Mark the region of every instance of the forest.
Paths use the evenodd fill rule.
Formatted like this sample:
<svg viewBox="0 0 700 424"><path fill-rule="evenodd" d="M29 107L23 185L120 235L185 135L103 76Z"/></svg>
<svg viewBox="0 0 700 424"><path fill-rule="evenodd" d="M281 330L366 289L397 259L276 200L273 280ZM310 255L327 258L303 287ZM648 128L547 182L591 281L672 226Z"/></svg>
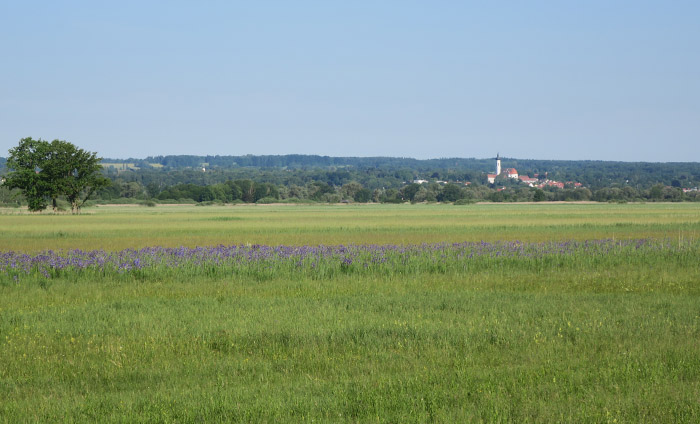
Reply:
<svg viewBox="0 0 700 424"><path fill-rule="evenodd" d="M406 202L445 202L468 203L480 201L505 202L538 201L592 201L615 202L650 201L700 201L700 164L693 162L663 163L638 162L537 160L528 159L502 158L503 168L515 168L520 175L537 178L536 188L517 180L498 176L492 185L487 179L487 173L494 171L494 159L456 158L428 159L424 160L398 157L335 157L311 155L221 156L172 155L149 157L142 159L102 159L103 175L110 181L92 196L91 202L158 203L198 203L361 202L401 203ZM7 205L20 205L27 201L19 194L0 185L0 203ZM6 173L4 158L0 158L0 176ZM560 183L548 185L550 181Z"/></svg>

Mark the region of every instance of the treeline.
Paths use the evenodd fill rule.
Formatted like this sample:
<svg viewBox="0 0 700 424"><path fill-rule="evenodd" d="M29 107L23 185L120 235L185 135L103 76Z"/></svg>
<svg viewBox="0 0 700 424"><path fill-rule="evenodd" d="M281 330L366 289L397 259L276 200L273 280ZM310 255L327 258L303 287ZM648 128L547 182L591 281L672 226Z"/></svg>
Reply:
<svg viewBox="0 0 700 424"><path fill-rule="evenodd" d="M582 201L587 200L607 202L654 201L698 201L698 191L684 190L700 186L700 163L639 163L592 161L545 161L502 158L503 168L516 168L520 175L538 176L540 182L554 180L564 183L564 187L533 188L510 178L497 178L495 184L488 184L486 173L493 172L494 161L490 159L464 159L458 158L422 160L406 158L350 158L304 155L278 156L162 156L126 160L104 159L103 163L118 164L103 168L103 173L111 182L94 193L93 199L102 202L221 202L225 203L314 202L457 202ZM0 204L23 204L23 199L0 184ZM0 157L0 175L5 175L4 160ZM424 184L415 184L413 180L426 180Z"/></svg>
<svg viewBox="0 0 700 424"><path fill-rule="evenodd" d="M354 180L370 189L385 188L399 188L406 183L418 179L433 181L464 182L487 184L486 173L493 172L495 167L493 159L451 158L422 160L409 158L375 157L333 157L312 155L218 156L198 156L176 155L148 157L144 159L104 159L103 163L130 164L123 169L106 168L107 175L113 180L136 181L145 186L152 183L160 187L167 187L180 184L212 185L230 180L243 179L272 183L278 186L304 185L314 180L338 186ZM631 187L637 190L647 190L656 184L684 188L700 187L700 163L694 162L664 163L592 161L561 161L502 158L503 168L516 168L520 175L543 176L556 181L576 181L592 190L609 187ZM0 175L4 174L4 159L0 157Z"/></svg>
<svg viewBox="0 0 700 424"><path fill-rule="evenodd" d="M136 164L140 172L146 172L156 166L163 172L182 170L232 171L250 168L259 173L280 170L295 171L332 170L345 169L358 173L375 169L385 173L408 172L411 178L401 178L407 182L414 178L456 181L484 182L485 174L494 170L493 159L457 158L428 159L424 160L408 158L376 157L334 157L311 155L298 155L194 156L179 155L175 156L157 156L144 159L105 159L105 162ZM694 162L667 163L602 161L569 161L502 158L503 168L516 168L520 175L546 174L549 178L561 181L577 181L593 190L614 185L629 185L638 189L647 189L658 183L670 186L689 188L700 185L700 163Z"/></svg>
<svg viewBox="0 0 700 424"><path fill-rule="evenodd" d="M215 202L230 203L323 202L329 203L348 202L364 203L445 202L470 203L482 201L501 202L575 201L626 202L653 201L700 201L700 192L694 191L686 193L680 188L658 184L648 189L640 190L630 187L608 187L596 190L568 185L562 189L554 187L537 188L514 184L507 187L493 187L479 184L431 183L410 183L397 188L380 188L370 189L355 181L336 186L318 180L304 185L279 186L266 182L257 182L246 178L208 185L199 185L190 183L178 184L161 190L145 187L135 182L124 183L116 182L97 195L100 199L107 200L128 199L172 203Z"/></svg>
<svg viewBox="0 0 700 424"><path fill-rule="evenodd" d="M197 167L206 166L212 168L216 167L221 168L247 167L266 168L290 168L294 169L303 168L345 167L349 166L361 168L369 167L391 169L404 168L419 169L456 167L474 169L476 164L483 166L487 165L490 160L486 159L477 159L451 158L422 160L410 158L392 157L335 157L315 155L293 155L261 155L227 156L212 155L206 156L176 155L148 157L143 161L147 164L154 164L170 168Z"/></svg>

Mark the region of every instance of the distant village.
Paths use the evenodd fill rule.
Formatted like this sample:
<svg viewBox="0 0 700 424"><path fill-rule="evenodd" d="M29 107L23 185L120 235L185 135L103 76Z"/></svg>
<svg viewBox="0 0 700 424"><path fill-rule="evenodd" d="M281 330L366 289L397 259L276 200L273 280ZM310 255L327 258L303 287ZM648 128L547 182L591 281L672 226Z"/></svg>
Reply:
<svg viewBox="0 0 700 424"><path fill-rule="evenodd" d="M500 154L497 154L495 161L495 173L488 173L487 176L488 183L495 184L498 177L509 178L520 182L530 187L539 188L551 187L563 189L567 186L577 188L583 187L581 182L570 181L562 182L554 180L548 179L546 174L543 176L539 174L535 173L532 177L527 175L519 175L518 171L514 168L508 168L502 169L501 164ZM416 179L412 182L418 184L428 183L428 180L420 179ZM437 181L437 183L448 183L445 181ZM466 182L465 185L470 185L470 182ZM502 190L505 188L497 188L497 190Z"/></svg>
<svg viewBox="0 0 700 424"><path fill-rule="evenodd" d="M547 179L545 173L545 178L540 178L540 174L535 174L531 177L529 176L519 175L515 168L507 168L502 170L500 155L498 154L495 159L496 161L496 170L494 174L487 174L487 179L489 183L493 184L496 182L496 178L500 176L517 180L531 187L543 188L546 187L554 187L563 189L567 185L575 187L582 187L582 183L571 181L563 182Z"/></svg>

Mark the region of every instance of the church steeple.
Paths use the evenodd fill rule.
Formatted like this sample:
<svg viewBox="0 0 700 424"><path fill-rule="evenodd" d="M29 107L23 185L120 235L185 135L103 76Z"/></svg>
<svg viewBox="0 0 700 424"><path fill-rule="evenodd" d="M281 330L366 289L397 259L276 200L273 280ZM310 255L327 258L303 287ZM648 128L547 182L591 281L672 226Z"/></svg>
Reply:
<svg viewBox="0 0 700 424"><path fill-rule="evenodd" d="M500 175L501 173L501 162L499 153L497 153L496 160L496 173L495 171L496 176Z"/></svg>

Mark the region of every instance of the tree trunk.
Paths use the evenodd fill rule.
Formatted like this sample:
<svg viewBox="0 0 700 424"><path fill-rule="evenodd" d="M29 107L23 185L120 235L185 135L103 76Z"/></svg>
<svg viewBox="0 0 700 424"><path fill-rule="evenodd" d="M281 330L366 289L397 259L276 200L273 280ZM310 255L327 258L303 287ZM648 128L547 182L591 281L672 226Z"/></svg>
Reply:
<svg viewBox="0 0 700 424"><path fill-rule="evenodd" d="M71 197L70 196L68 200L69 200L71 204L71 212L72 214L76 214L80 212L79 211L78 199Z"/></svg>

